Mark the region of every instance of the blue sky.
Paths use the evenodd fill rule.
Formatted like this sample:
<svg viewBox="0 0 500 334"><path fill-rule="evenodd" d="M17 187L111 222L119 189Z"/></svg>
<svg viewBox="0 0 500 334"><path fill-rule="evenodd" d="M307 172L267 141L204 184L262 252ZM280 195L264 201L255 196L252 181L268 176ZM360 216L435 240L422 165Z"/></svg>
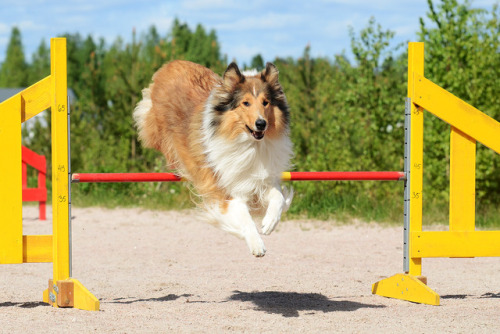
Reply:
<svg viewBox="0 0 500 334"><path fill-rule="evenodd" d="M145 32L151 25L155 25L162 36L167 33L176 17L194 28L200 22L207 30L216 29L222 52L231 60L235 59L241 64L250 60L257 53L262 54L265 61L271 61L277 56L300 57L306 45L310 43L312 56L326 56L331 58L345 50L349 55L350 45L348 26L358 31L366 26L371 15L385 28L396 32L394 43L415 40L419 25L419 17L425 17L428 2L424 0L292 0L284 1L262 0L247 1L223 0L87 0L0 0L0 62L3 61L12 27L17 25L21 30L25 54L28 62L43 38L49 40L64 33L79 33L85 36L89 34L96 38L103 37L109 45L119 35L129 42L134 27L138 33ZM496 0L472 0L473 7L490 9Z"/></svg>

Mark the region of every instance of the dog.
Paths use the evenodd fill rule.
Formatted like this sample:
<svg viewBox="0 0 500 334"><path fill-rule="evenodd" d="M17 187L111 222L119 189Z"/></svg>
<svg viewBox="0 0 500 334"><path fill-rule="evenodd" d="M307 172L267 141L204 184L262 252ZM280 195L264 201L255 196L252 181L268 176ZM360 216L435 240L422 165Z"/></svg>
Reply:
<svg viewBox="0 0 500 334"><path fill-rule="evenodd" d="M265 256L266 249L254 220L261 220L261 233L268 236L276 227L283 212L287 212L293 197L293 190L281 185L282 172L289 169L293 151L290 135L290 115L288 103L279 80L278 69L272 63L268 63L262 72L242 73L235 63L231 63L221 77L205 67L188 61L176 60L163 65L152 77L152 83L142 91L143 98L137 105L133 114L139 139L145 147L158 150L166 157L169 167L192 184L201 202L197 204L205 211L204 217L210 222L246 241L251 253L257 257Z"/></svg>

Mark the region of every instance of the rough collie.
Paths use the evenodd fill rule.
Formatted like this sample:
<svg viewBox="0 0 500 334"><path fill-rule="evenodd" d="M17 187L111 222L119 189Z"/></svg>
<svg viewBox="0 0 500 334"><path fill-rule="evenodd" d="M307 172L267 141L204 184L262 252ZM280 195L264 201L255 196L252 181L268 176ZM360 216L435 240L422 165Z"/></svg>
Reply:
<svg viewBox="0 0 500 334"><path fill-rule="evenodd" d="M245 240L252 254L258 257L264 256L266 250L254 220L258 219L261 223L262 234L270 234L275 228L282 214L289 208L294 192L281 185L281 174L288 168L292 153L292 145L289 135L289 109L285 95L278 79L278 69L268 62L264 71L249 74L241 72L235 63L230 64L221 78L209 69L197 64L186 61L174 61L165 65L154 74L150 85L142 91L143 97L134 110L134 116L140 139L145 147L153 148L164 154L170 167L193 184L200 200L197 204L205 210L208 221Z"/></svg>

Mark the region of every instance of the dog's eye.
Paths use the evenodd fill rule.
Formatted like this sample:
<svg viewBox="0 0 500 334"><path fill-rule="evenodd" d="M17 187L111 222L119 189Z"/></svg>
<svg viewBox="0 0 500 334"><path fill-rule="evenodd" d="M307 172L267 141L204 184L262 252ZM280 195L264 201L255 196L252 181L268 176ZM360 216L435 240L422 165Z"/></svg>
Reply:
<svg viewBox="0 0 500 334"><path fill-rule="evenodd" d="M242 103L244 104L242 105L246 105L244 106L248 107L250 106L250 103L246 101Z"/></svg>
<svg viewBox="0 0 500 334"><path fill-rule="evenodd" d="M266 100L265 100L262 102L263 106L267 106L269 102Z"/></svg>

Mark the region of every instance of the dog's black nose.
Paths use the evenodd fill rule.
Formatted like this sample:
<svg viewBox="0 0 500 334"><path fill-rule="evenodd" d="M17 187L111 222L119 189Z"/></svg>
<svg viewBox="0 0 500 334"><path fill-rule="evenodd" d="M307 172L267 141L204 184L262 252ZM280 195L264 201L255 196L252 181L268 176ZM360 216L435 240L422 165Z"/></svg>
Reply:
<svg viewBox="0 0 500 334"><path fill-rule="evenodd" d="M267 122L263 119L258 119L255 123L256 128L258 131L262 131L266 129Z"/></svg>

